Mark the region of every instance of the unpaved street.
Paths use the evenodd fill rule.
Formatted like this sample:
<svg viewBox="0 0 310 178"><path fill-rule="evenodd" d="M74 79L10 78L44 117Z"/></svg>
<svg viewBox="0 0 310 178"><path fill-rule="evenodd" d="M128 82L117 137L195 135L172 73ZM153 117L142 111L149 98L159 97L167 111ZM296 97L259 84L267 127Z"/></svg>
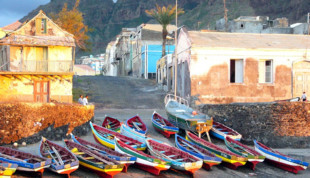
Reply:
<svg viewBox="0 0 310 178"><path fill-rule="evenodd" d="M147 125L149 129L148 136L164 141L174 146L174 137L167 139L155 131L151 123L151 116L154 111L155 110L166 117L163 101L165 93L157 89L153 82L140 79L123 78L103 77L100 76L96 77L83 77L74 80L80 80L79 84L74 84L75 88L79 88L91 96L90 102L95 102L96 106L98 106L95 110L95 123L101 125L105 115L115 117L124 122L127 119L137 114L140 116ZM255 172L247 167L240 167L236 170L232 170L221 165L212 167L212 171L207 171L203 169L198 170L195 174L196 178L205 177L216 177L220 178L241 177L275 177L306 178L310 177L310 168L305 171L300 171L297 175L282 170L266 164L267 163L261 163L257 165ZM137 177L141 178L158 177L189 177L187 176L170 170L164 171L158 176L154 176L151 174L131 166L127 173L121 173L116 175L115 178L124 178ZM301 159L310 162L310 149L291 149L278 149L282 152ZM80 177L87 177L92 178L98 176L90 171L83 169L79 169L72 173L71 177L75 178ZM38 149L38 144L33 144L26 147L20 147L19 149L24 150L28 152L37 153ZM43 177L62 177L46 170ZM95 142L90 131L87 135L82 137L90 141ZM224 146L222 141L213 139L211 140L218 145ZM30 177L30 175L18 173L15 177ZM57 142L61 144L63 142ZM90 82L89 84L84 84Z"/></svg>

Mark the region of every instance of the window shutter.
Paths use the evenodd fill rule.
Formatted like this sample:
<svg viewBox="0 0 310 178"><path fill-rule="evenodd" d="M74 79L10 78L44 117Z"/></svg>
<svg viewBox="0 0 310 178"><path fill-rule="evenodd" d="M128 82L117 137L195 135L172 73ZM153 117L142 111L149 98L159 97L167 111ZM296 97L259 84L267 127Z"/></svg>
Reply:
<svg viewBox="0 0 310 178"><path fill-rule="evenodd" d="M265 83L265 60L260 60L259 63L259 83Z"/></svg>

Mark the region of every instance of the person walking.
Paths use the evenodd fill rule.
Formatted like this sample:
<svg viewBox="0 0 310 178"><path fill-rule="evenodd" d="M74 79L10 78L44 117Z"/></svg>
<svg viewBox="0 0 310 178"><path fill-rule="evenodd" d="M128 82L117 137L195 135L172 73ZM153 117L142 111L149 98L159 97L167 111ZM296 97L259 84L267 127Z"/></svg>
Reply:
<svg viewBox="0 0 310 178"><path fill-rule="evenodd" d="M83 95L80 95L80 98L78 99L78 103L83 105Z"/></svg>
<svg viewBox="0 0 310 178"><path fill-rule="evenodd" d="M301 99L303 102L307 101L306 91L305 93L304 91L301 97Z"/></svg>
<svg viewBox="0 0 310 178"><path fill-rule="evenodd" d="M88 95L86 95L83 99L83 105L88 105Z"/></svg>

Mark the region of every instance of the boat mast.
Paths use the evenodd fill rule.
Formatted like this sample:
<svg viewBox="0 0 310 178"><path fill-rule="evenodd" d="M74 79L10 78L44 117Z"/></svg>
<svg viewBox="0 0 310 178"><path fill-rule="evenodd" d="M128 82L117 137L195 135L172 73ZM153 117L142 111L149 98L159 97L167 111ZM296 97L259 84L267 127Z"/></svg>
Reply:
<svg viewBox="0 0 310 178"><path fill-rule="evenodd" d="M177 65L178 61L177 46L177 36L178 26L177 22L178 18L178 5L177 0L176 1L176 20L175 18L176 22L175 21L176 25L175 38L175 74L174 72L175 76L174 75L175 79L175 83L174 90L175 100L177 100Z"/></svg>

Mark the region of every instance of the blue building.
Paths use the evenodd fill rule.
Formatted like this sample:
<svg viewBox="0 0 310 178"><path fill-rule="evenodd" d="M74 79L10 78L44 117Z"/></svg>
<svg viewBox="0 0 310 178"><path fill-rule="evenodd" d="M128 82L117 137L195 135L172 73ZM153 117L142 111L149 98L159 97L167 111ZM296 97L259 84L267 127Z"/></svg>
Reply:
<svg viewBox="0 0 310 178"><path fill-rule="evenodd" d="M141 70L142 68L141 72L142 76L147 79L151 79L156 78L156 65L158 60L161 59L162 55L162 45L143 45L141 51L141 65L142 63ZM173 45L166 45L166 54L172 54L174 51L175 46Z"/></svg>

